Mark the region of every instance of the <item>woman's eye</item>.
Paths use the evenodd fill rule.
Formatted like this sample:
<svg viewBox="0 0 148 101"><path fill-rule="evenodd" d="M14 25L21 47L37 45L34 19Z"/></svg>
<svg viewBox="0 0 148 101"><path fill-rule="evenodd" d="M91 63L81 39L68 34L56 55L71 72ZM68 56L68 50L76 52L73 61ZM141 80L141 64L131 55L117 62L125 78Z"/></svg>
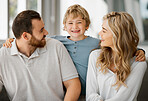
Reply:
<svg viewBox="0 0 148 101"><path fill-rule="evenodd" d="M72 23L67 23L70 24L74 24Z"/></svg>
<svg viewBox="0 0 148 101"><path fill-rule="evenodd" d="M102 31L104 33L107 31Z"/></svg>

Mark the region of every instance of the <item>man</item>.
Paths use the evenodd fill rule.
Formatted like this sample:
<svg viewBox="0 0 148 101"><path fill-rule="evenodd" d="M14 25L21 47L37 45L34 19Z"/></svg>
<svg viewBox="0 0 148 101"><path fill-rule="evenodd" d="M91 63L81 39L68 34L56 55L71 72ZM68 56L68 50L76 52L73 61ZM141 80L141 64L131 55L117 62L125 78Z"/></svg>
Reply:
<svg viewBox="0 0 148 101"><path fill-rule="evenodd" d="M75 101L78 99L80 92L81 87L77 72L71 59L63 44L56 40L51 38L45 39L45 36L49 33L45 30L43 21L38 13L29 9L18 14L13 23L12 29L16 39L12 44L12 48L8 48L2 47L0 51L0 91L1 91L3 84L5 87L7 92L10 99L10 100L15 101L63 101L61 100L68 101ZM66 90L65 95L64 93L64 89L63 85L65 86Z"/></svg>

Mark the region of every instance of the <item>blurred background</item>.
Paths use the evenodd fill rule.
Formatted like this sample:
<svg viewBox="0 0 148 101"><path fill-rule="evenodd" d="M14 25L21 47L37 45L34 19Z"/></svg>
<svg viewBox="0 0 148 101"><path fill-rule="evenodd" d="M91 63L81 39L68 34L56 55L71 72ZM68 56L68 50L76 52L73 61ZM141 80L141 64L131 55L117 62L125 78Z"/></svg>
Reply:
<svg viewBox="0 0 148 101"><path fill-rule="evenodd" d="M41 15L45 23L45 27L50 34L49 35L49 36L56 35L68 35L66 31L63 31L63 18L67 8L72 5L75 4L79 4L85 8L88 12L90 16L91 23L90 27L86 33L87 35L98 38L98 33L101 29L102 21L102 17L107 13L113 11L123 11L127 12L132 15L135 21L137 28L139 32L140 42L138 47L144 49L146 53L146 57L148 62L148 0L0 0L0 44L2 47L2 43L8 38L10 38L14 37L11 29L12 25L12 23L16 15L22 11L28 9L30 9L38 11ZM148 92L148 87L146 87L146 84L148 84L148 73L146 73L143 84L142 85L139 96L138 97L138 101L148 101L147 90ZM5 95L0 94L0 101L8 101L5 99Z"/></svg>

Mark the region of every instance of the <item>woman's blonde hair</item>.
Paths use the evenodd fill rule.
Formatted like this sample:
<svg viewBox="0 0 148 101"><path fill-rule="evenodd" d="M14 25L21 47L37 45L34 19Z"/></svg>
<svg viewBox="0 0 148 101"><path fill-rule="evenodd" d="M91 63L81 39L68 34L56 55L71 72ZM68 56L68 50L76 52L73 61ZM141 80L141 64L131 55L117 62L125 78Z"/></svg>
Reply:
<svg viewBox="0 0 148 101"><path fill-rule="evenodd" d="M90 20L88 12L81 6L77 4L70 6L67 10L64 16L63 23L65 25L68 17L69 17L70 14L73 18L79 17L77 16L81 16L83 20L84 19L86 22L86 27L88 27L90 23Z"/></svg>
<svg viewBox="0 0 148 101"><path fill-rule="evenodd" d="M97 66L99 66L101 67L100 72L101 70L104 74L105 73L107 72L107 68L113 64L115 65L116 72L116 78L117 76L116 82L114 85L114 86L117 85L117 90L122 85L126 86L125 81L129 75L131 71L131 66L130 61L133 56L134 56L137 49L137 47L139 40L138 34L133 18L128 13L124 12L111 12L103 17L103 20L107 20L109 28L112 31L113 35L113 43L115 51L114 58L112 55L112 49L108 47L101 47L102 51L101 51L100 55L97 60Z"/></svg>

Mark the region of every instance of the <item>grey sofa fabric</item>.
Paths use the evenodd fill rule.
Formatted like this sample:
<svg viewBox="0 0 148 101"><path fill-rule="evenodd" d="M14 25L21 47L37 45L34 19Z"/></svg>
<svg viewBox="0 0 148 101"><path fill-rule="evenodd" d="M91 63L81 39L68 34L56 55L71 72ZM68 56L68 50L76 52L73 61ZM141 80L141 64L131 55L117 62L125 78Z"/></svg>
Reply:
<svg viewBox="0 0 148 101"><path fill-rule="evenodd" d="M138 97L138 101L148 101L148 66L146 72L147 73L145 73L141 87ZM147 67L148 65L148 59L147 61ZM140 68L140 67L139 66L139 68Z"/></svg>

